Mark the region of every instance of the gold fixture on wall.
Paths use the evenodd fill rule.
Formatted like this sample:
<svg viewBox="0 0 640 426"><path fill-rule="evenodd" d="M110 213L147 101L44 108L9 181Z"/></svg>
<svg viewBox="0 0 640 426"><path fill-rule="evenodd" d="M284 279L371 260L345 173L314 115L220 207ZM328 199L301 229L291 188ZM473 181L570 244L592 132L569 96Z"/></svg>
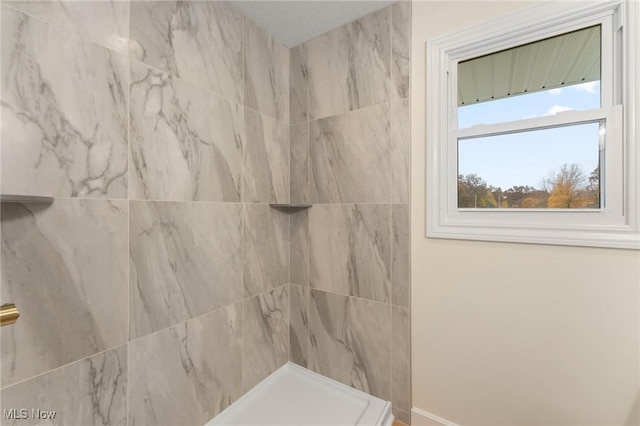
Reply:
<svg viewBox="0 0 640 426"><path fill-rule="evenodd" d="M0 307L0 326L10 325L15 323L19 316L19 312L15 305L16 304L5 304Z"/></svg>

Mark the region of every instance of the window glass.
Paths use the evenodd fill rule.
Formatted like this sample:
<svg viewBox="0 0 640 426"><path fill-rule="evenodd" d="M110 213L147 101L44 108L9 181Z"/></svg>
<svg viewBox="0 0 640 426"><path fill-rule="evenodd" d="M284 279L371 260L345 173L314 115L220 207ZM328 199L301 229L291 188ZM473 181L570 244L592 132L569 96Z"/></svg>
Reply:
<svg viewBox="0 0 640 426"><path fill-rule="evenodd" d="M528 128L507 134L489 135L481 129L471 132L475 135L458 141L458 208L600 208L600 122L542 129ZM601 72L601 27L596 25L458 63L458 128L468 128L481 124L487 125L550 116L570 110L581 111L601 108L600 76Z"/></svg>
<svg viewBox="0 0 640 426"><path fill-rule="evenodd" d="M480 124L493 124L530 118L546 116L569 110L586 110L600 107L600 80L591 82L579 84L566 87L558 88L486 102L479 103L458 107L458 128L466 128Z"/></svg>
<svg viewBox="0 0 640 426"><path fill-rule="evenodd" d="M458 141L458 208L600 208L600 138L604 133L604 123L595 122L499 135L467 138Z"/></svg>
<svg viewBox="0 0 640 426"><path fill-rule="evenodd" d="M600 208L600 137L604 132L603 123L596 122L493 136L484 136L458 140L458 208Z"/></svg>

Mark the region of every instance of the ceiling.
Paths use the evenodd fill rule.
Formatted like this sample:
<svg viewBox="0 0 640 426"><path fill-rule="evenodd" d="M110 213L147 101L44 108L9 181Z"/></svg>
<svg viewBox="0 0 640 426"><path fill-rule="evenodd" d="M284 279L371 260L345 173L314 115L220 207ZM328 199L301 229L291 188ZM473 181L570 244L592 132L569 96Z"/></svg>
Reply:
<svg viewBox="0 0 640 426"><path fill-rule="evenodd" d="M287 47L293 47L347 23L391 4L394 1L374 0L361 1L357 0L328 1L306 0L273 1L269 0L255 1L231 0L232 4Z"/></svg>

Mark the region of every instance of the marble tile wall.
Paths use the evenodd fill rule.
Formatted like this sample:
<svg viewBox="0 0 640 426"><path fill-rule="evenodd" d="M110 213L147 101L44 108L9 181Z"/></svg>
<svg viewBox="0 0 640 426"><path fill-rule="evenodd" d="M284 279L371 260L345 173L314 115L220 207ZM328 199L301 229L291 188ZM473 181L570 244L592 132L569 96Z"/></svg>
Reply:
<svg viewBox="0 0 640 426"><path fill-rule="evenodd" d="M2 1L2 169L0 185L3 193L54 196L53 204L1 204L2 267L0 303L15 302L22 313L16 325L1 328L1 408L56 410L56 424L85 425L202 425L290 358L290 214L270 208L267 203L290 200L289 51L226 2L174 1ZM0 424L41 424L38 419L16 421L4 418Z"/></svg>
<svg viewBox="0 0 640 426"><path fill-rule="evenodd" d="M133 341L129 345L129 425L179 424L192 425L204 424L242 395L242 358L238 356L242 351L242 336L243 332L242 307L240 303L210 312L189 321L183 322Z"/></svg>
<svg viewBox="0 0 640 426"><path fill-rule="evenodd" d="M66 365L60 368L32 379L1 390L2 409L28 409L27 419L8 419L3 415L2 425L40 425L47 424L70 425L126 425L127 411L127 345L122 345ZM54 424L45 418L39 419L32 415L30 407L47 412L55 410Z"/></svg>
<svg viewBox="0 0 640 426"><path fill-rule="evenodd" d="M2 134L0 187L3 193L55 196L54 204L3 204L1 213L2 267L0 303L16 302L23 314L15 326L2 328L0 390L3 408L56 410L59 424L203 424L288 360L393 402L395 416L406 422L411 407L409 357L409 79L410 2L400 2L288 50L227 3L190 1L2 1ZM267 203L314 203L313 209L290 214L269 208Z"/></svg>
<svg viewBox="0 0 640 426"><path fill-rule="evenodd" d="M311 202L314 206L304 213L296 213L291 217L290 357L292 361L351 386L391 401L395 417L409 424L411 407L410 358L410 279L409 275L410 223L410 112L409 108L410 30L411 3L401 1L291 49L290 82L291 201L299 203Z"/></svg>
<svg viewBox="0 0 640 426"><path fill-rule="evenodd" d="M129 324L131 337L135 338L159 330L242 300L242 206L237 204L159 202L131 201L129 221L130 276L129 301Z"/></svg>
<svg viewBox="0 0 640 426"><path fill-rule="evenodd" d="M76 34L67 27L33 17L5 6L2 12L2 159L2 192L65 197L127 198L127 99L129 77L127 56L90 42Z"/></svg>
<svg viewBox="0 0 640 426"><path fill-rule="evenodd" d="M276 289L265 292L243 302L243 316L244 332L243 337L244 347L242 352L243 370L242 382L244 391L248 391L276 369L288 361L289 357L289 291L288 286L282 286Z"/></svg>
<svg viewBox="0 0 640 426"><path fill-rule="evenodd" d="M127 201L120 200L57 199L53 205L45 206L38 204L3 204L1 215L2 239L2 303L13 302L20 308L21 316L15 326L0 328L2 365L1 369L2 387L13 384L92 355L123 344L127 342Z"/></svg>
<svg viewBox="0 0 640 426"><path fill-rule="evenodd" d="M241 202L242 164L243 148L245 144L244 111L242 105L227 100L181 79L133 60L131 64L130 109L130 141L129 194L132 199L189 201L212 201Z"/></svg>
<svg viewBox="0 0 640 426"><path fill-rule="evenodd" d="M244 17L227 2L219 1L206 2L156 1L130 1L130 57L134 59L189 82L202 89L210 90L237 103L242 103L244 90L243 67L243 57Z"/></svg>

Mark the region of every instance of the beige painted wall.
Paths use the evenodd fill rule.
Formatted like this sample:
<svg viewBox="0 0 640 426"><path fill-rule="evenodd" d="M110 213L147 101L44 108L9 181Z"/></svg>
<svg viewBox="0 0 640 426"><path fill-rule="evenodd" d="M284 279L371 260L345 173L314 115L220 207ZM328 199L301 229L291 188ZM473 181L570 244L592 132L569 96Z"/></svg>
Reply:
<svg viewBox="0 0 640 426"><path fill-rule="evenodd" d="M449 2L415 1L413 5L412 71L412 311L413 407L458 424L473 425L640 425L638 392L640 353L639 349L640 315L639 309L640 253L635 251L425 239L425 42L430 38L490 20L532 4L521 2Z"/></svg>

